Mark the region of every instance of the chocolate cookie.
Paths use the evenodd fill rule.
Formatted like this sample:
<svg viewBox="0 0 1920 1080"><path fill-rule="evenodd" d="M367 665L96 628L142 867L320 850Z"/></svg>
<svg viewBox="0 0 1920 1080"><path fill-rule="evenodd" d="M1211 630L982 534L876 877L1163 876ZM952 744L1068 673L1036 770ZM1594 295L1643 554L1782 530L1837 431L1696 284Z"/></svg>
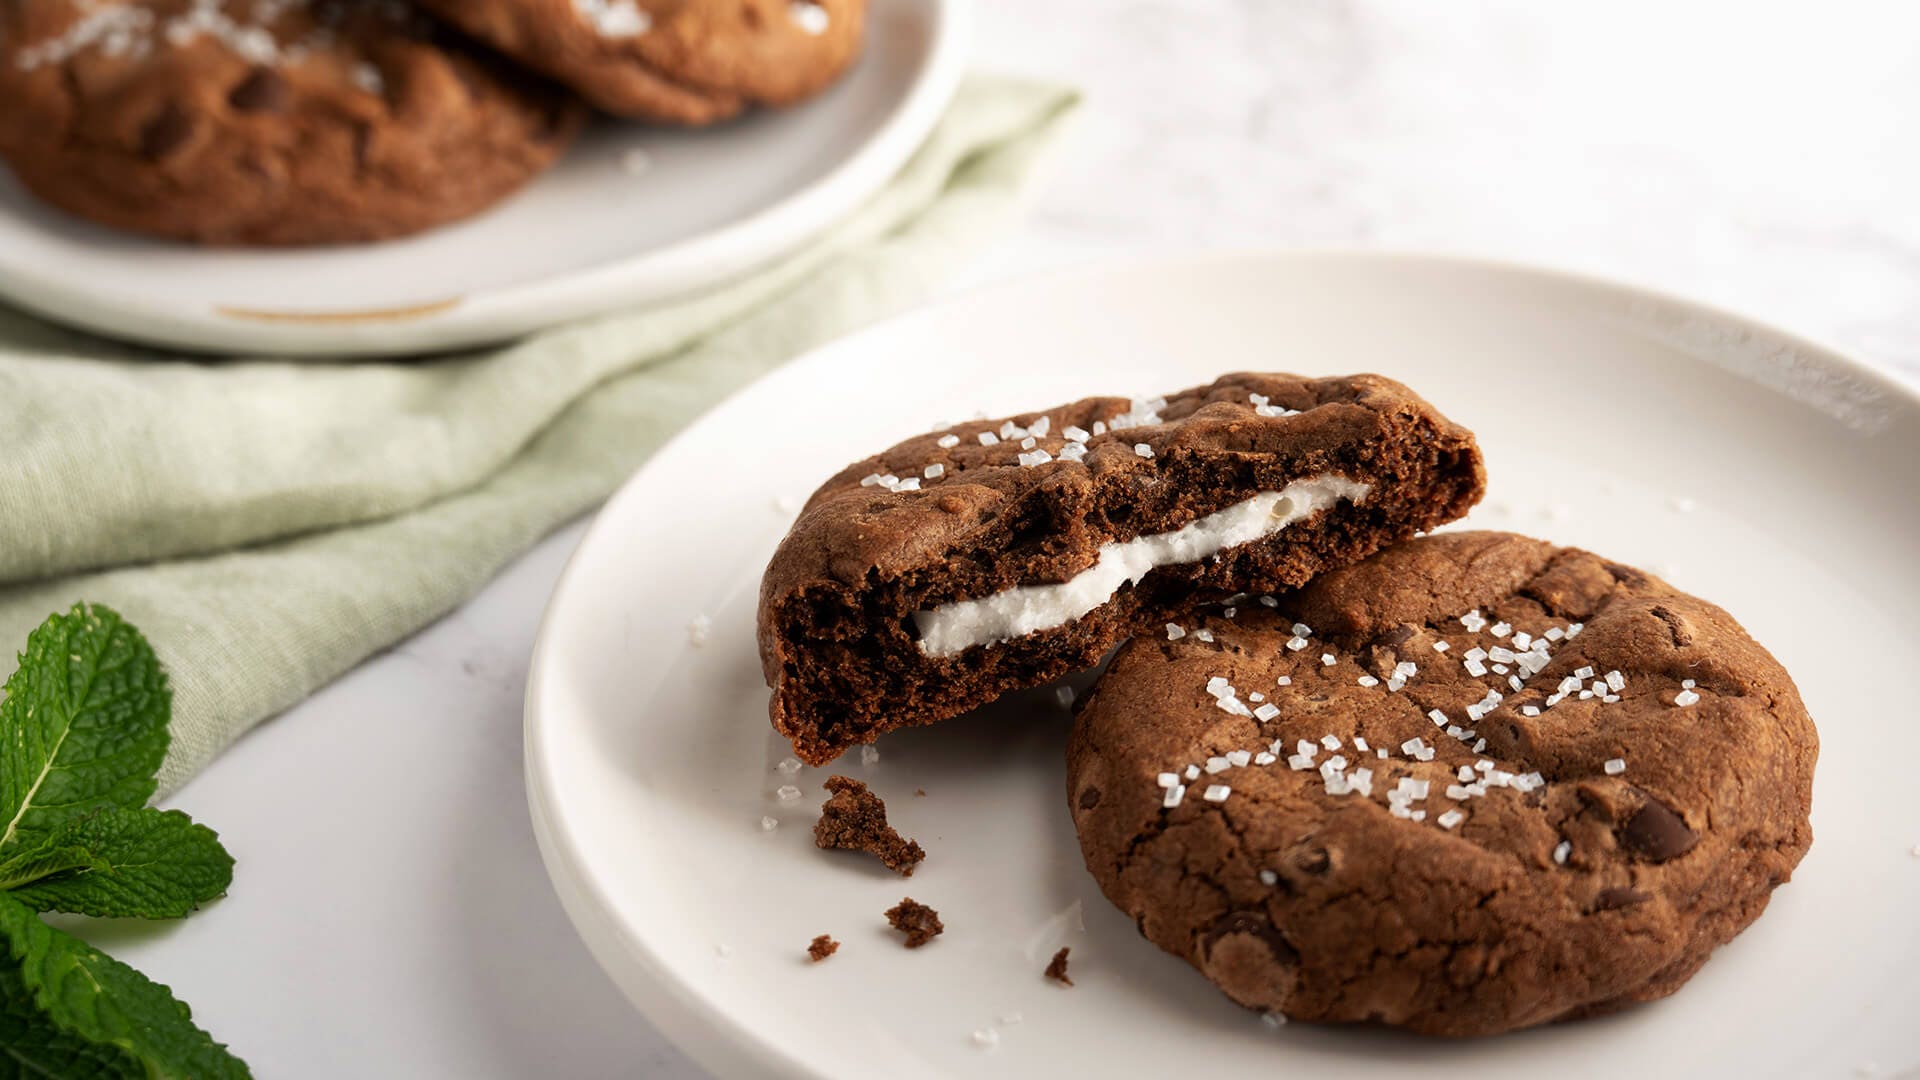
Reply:
<svg viewBox="0 0 1920 1080"><path fill-rule="evenodd" d="M420 0L421 4L513 58L570 85L598 107L619 116L701 125L733 116L751 105L785 106L815 95L836 80L858 55L862 36L866 0Z"/></svg>
<svg viewBox="0 0 1920 1080"><path fill-rule="evenodd" d="M474 214L512 192L556 159L585 111L560 91L453 40L404 5L386 0L18 0L0 5L0 153L28 190L66 211L116 228L213 244L290 245L367 241L398 236Z"/></svg>
<svg viewBox="0 0 1920 1080"><path fill-rule="evenodd" d="M1094 398L1013 419L971 422L909 440L844 470L816 492L778 549L762 581L758 633L773 722L806 761L819 764L890 729L953 717L1015 688L1031 686L1093 664L1128 634L1182 617L1194 602L1287 587L1464 514L1483 492L1484 472L1473 437L1398 383L1373 375L1321 379L1239 373L1156 401Z"/></svg>
<svg viewBox="0 0 1920 1080"><path fill-rule="evenodd" d="M1188 961L1242 1005L1312 1021L1375 1021L1444 1036L1480 1035L1613 1010L1673 993L1723 944L1754 920L1805 853L1817 736L1788 673L1724 611L1626 565L1510 534L1463 532L1419 538L1317 579L1271 606L1250 602L1205 618L1214 640L1136 638L1120 651L1077 715L1069 749L1069 800L1088 867L1110 899L1156 944Z"/></svg>

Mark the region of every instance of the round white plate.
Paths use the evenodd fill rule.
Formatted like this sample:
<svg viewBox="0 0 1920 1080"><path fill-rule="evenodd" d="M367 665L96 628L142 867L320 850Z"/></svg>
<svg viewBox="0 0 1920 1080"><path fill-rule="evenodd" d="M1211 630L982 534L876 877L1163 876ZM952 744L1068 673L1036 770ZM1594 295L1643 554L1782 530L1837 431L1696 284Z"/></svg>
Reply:
<svg viewBox="0 0 1920 1080"><path fill-rule="evenodd" d="M967 0L871 0L866 52L846 77L820 97L794 109L758 112L732 124L692 131L607 121L592 127L556 168L505 203L469 221L385 244L284 251L211 250L126 236L67 217L37 203L0 167L0 296L58 320L111 336L190 350L334 357L417 353L489 343L618 307L642 307L696 291L795 249L856 207L896 173L936 124L958 85L965 54Z"/></svg>
<svg viewBox="0 0 1920 1080"><path fill-rule="evenodd" d="M1244 256L1166 262L1053 278L965 297L856 335L799 360L722 404L665 449L607 505L557 587L533 661L526 725L528 798L549 871L582 937L633 1002L693 1056L722 1076L1386 1075L1416 1063L1433 1077L1844 1076L1872 1062L1887 1076L1919 1067L1920 823L1905 675L1920 596L1919 530L1920 399L1851 360L1739 317L1658 295L1537 271L1442 260L1353 256ZM1795 675L1822 735L1812 851L1765 916L1672 999L1614 1017L1472 1042L1436 1042L1369 1028L1267 1027L1147 941L1101 895L1083 867L1063 799L1065 713L1042 691L942 725L885 736L871 765L853 753L829 770L777 771L788 751L770 732L752 625L758 579L798 500L844 463L946 419L1020 411L1096 393L1152 395L1240 369L1384 373L1403 380L1481 436L1493 482L1470 526L1517 529L1642 565L1729 608ZM909 882L864 858L815 850L809 832L831 770L868 780L929 857ZM930 947L905 952L880 913L906 894L939 908L948 931ZM1044 961L1060 945L1072 946L1072 990L1042 980ZM820 932L845 943L837 957L813 967L802 950ZM711 620L704 647L687 627Z"/></svg>

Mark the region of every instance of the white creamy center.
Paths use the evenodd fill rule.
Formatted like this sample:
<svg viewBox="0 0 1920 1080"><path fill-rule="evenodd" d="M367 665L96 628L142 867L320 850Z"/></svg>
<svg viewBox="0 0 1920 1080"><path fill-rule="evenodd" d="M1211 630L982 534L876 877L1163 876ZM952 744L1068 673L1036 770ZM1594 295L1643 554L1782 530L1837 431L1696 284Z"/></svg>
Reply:
<svg viewBox="0 0 1920 1080"><path fill-rule="evenodd" d="M1107 602L1122 586L1137 583L1155 568L1199 561L1235 546L1263 539L1344 499L1357 504L1366 498L1371 487L1330 473L1291 482L1279 491L1263 492L1175 530L1102 545L1095 564L1066 581L1056 584L1017 586L984 598L952 602L914 615L923 654L948 657L976 645L990 644L1065 625Z"/></svg>

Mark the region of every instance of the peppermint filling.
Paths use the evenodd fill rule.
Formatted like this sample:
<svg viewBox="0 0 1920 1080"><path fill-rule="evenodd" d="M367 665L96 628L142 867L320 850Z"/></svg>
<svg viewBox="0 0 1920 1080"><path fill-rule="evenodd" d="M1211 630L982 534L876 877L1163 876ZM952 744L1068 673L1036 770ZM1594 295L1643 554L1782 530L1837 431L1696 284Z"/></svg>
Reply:
<svg viewBox="0 0 1920 1080"><path fill-rule="evenodd" d="M1227 549L1267 538L1344 500L1357 504L1365 499L1372 486L1329 473L1290 482L1281 490L1264 492L1198 519L1179 529L1103 544L1092 566L1061 583L1016 586L983 598L957 601L914 613L921 653L933 657L949 657L977 645L989 645L1066 625L1105 604L1124 586L1135 584L1156 568L1197 562Z"/></svg>

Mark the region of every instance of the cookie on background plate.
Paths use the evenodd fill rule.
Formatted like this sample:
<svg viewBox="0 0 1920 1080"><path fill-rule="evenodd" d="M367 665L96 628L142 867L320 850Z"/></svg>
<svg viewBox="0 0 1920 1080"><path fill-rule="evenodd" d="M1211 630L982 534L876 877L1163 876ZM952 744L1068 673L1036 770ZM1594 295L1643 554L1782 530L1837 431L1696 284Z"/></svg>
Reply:
<svg viewBox="0 0 1920 1080"><path fill-rule="evenodd" d="M1755 920L1807 850L1817 735L1788 673L1723 610L1626 565L1508 533L1457 532L1411 540L1278 599L1207 617L1214 641L1136 638L1122 649L1082 705L1070 739L1068 798L1089 871L1149 940L1192 964L1240 1004L1310 1021L1379 1022L1442 1036L1473 1036L1610 1011L1673 993L1723 944Z"/></svg>
<svg viewBox="0 0 1920 1080"><path fill-rule="evenodd" d="M617 116L695 125L727 119L752 106L789 106L825 90L852 64L861 47L866 0L420 0L422 5L505 54L574 88L597 107Z"/></svg>
<svg viewBox="0 0 1920 1080"><path fill-rule="evenodd" d="M584 109L564 92L455 40L408 7L388 0L16 0L0 7L0 156L33 194L69 212L109 226L164 237L224 245L299 245L369 241L401 236L474 214L519 188L557 158L583 119Z"/></svg>
<svg viewBox="0 0 1920 1080"><path fill-rule="evenodd" d="M1484 492L1484 468L1473 437L1403 386L1374 374L1318 379L1273 374L1237 374L1156 401L1090 398L1042 412L962 424L917 437L849 467L815 493L778 548L763 578L757 630L773 723L808 763L820 764L891 729L954 717L1005 693L1093 665L1130 633L1177 634L1193 603L1285 588L1465 514Z"/></svg>

